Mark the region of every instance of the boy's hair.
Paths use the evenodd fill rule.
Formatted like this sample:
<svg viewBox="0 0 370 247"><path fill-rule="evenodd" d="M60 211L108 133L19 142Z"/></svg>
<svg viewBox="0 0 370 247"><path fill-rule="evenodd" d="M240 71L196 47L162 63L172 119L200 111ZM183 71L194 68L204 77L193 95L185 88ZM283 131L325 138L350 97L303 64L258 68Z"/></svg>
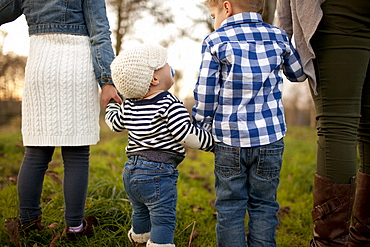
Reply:
<svg viewBox="0 0 370 247"><path fill-rule="evenodd" d="M226 1L229 1L230 3L235 5L242 9L245 12L255 12L261 14L262 14L264 6L264 0L206 0L202 3L208 7L213 7L217 6L218 8L222 8L222 4Z"/></svg>

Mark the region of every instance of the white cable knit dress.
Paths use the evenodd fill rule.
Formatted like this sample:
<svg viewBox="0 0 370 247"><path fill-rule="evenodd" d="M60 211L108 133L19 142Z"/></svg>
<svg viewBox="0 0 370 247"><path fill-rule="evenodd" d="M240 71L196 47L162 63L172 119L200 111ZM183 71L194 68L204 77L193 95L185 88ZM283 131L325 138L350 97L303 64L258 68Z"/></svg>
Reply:
<svg viewBox="0 0 370 247"><path fill-rule="evenodd" d="M92 56L90 48L89 38L85 36L62 34L44 34L30 36L30 51L27 63L22 104L22 133L24 146L79 146L96 144L99 140L99 95L98 86L93 69Z"/></svg>

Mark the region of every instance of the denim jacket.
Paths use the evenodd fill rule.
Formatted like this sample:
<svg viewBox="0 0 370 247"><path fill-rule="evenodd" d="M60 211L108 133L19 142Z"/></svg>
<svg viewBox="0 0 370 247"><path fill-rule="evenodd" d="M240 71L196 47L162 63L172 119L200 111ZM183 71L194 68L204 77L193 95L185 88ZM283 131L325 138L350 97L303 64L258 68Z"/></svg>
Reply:
<svg viewBox="0 0 370 247"><path fill-rule="evenodd" d="M105 0L0 0L0 25L17 19L20 15L24 14L26 18L29 28L29 35L45 34L50 33L57 33L81 35L89 36L91 45L95 75L100 86L102 87L107 84L112 84L110 65L114 57L110 36L109 24L106 13Z"/></svg>

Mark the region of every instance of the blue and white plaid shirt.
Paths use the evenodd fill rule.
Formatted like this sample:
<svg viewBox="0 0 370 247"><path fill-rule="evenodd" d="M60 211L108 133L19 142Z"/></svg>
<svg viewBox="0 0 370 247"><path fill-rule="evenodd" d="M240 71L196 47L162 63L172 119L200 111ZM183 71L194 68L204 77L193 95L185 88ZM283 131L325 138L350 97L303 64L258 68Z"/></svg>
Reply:
<svg viewBox="0 0 370 247"><path fill-rule="evenodd" d="M196 124L212 132L216 142L220 142L237 147L251 147L269 144L281 139L285 135L286 129L282 99L282 70L290 81L303 81L306 77L303 72L298 53L293 47L284 31L263 22L260 14L246 12L234 15L222 22L220 28L206 37L203 42L202 49L202 61L199 76L194 92L196 104L193 108L192 116Z"/></svg>

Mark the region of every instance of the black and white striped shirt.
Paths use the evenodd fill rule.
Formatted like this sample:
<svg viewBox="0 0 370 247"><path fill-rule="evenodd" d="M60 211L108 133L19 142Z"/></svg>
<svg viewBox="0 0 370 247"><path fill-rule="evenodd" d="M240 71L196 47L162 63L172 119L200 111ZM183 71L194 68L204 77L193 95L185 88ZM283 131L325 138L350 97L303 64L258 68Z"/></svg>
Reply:
<svg viewBox="0 0 370 247"><path fill-rule="evenodd" d="M138 153L153 150L157 150L175 154L185 156L185 146L192 148L197 148L208 151L213 147L213 139L211 133L197 127L191 123L189 114L182 102L175 96L167 91L165 91L150 99L135 100L133 99L126 99L122 105L115 103L109 103L106 109L105 121L112 131L120 132L126 129L128 130L128 145L126 148L127 156L130 153Z"/></svg>

